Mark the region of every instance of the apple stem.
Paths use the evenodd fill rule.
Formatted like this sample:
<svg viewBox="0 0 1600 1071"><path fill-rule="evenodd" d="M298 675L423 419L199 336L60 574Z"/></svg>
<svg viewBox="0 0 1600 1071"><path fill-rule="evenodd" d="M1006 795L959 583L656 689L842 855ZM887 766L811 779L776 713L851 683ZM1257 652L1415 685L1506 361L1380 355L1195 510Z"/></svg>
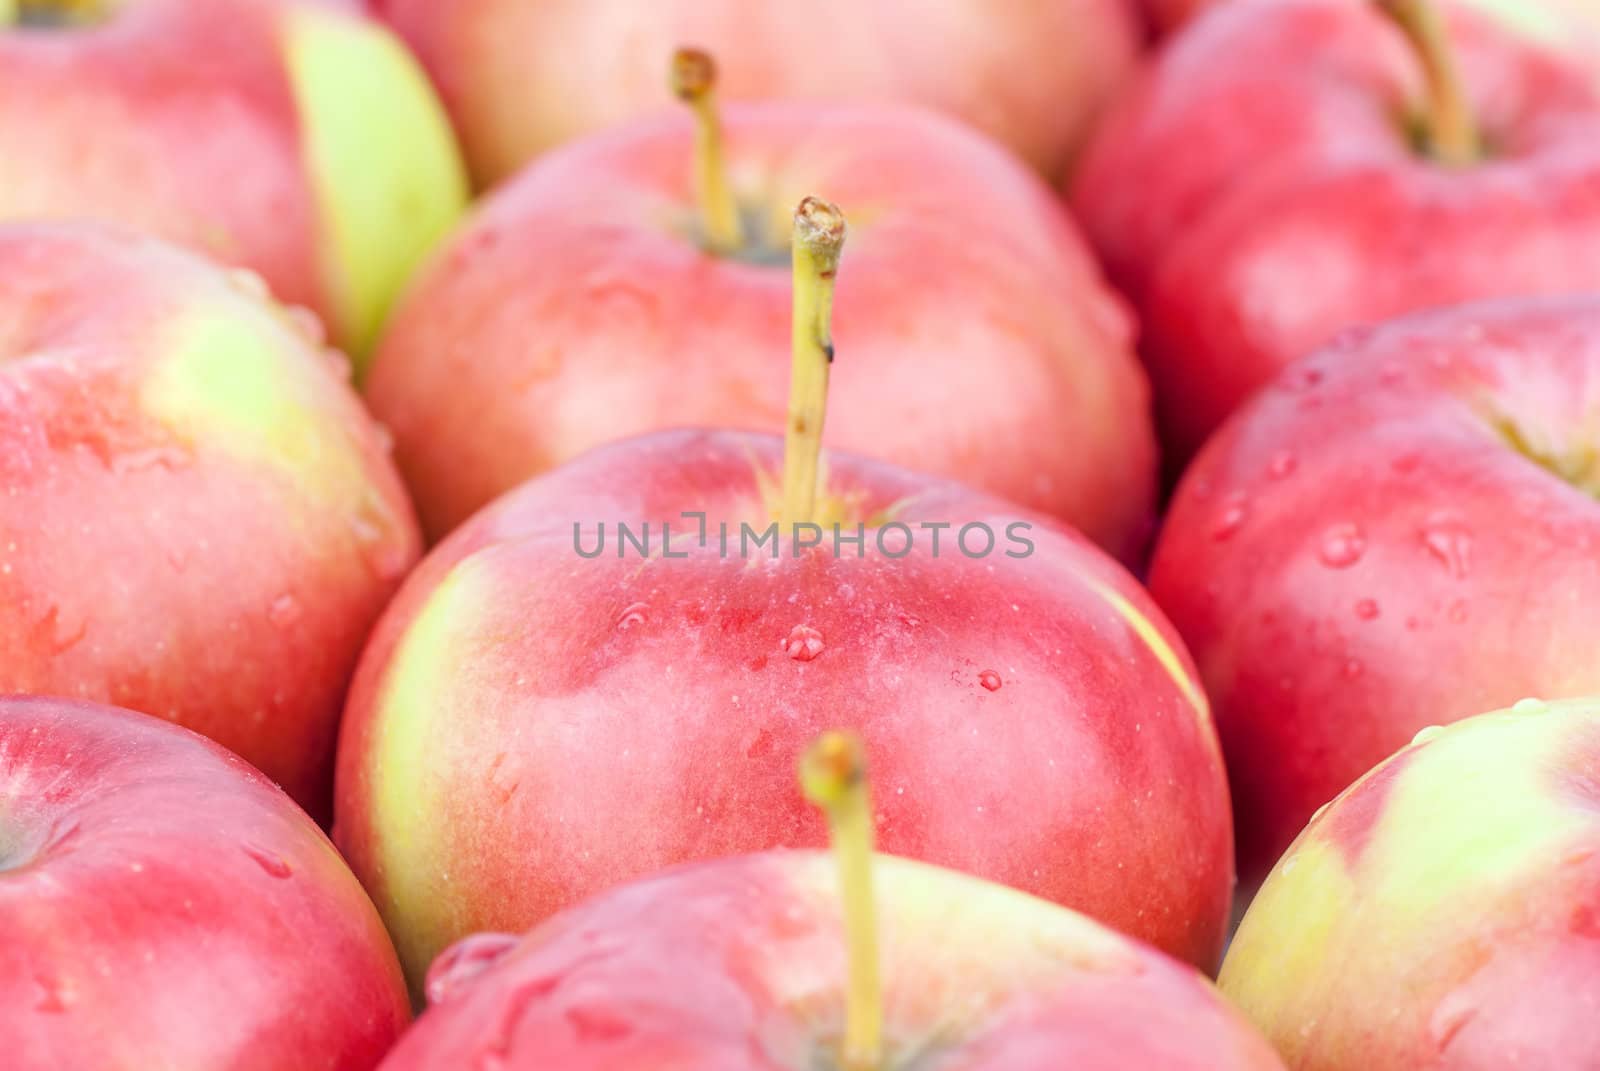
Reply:
<svg viewBox="0 0 1600 1071"><path fill-rule="evenodd" d="M720 119L715 99L716 66L710 54L696 49L680 48L673 56L670 75L673 94L690 106L696 121L694 158L695 182L706 246L711 253L724 254L735 252L743 245L743 237L737 204L727 179Z"/></svg>
<svg viewBox="0 0 1600 1071"><path fill-rule="evenodd" d="M781 520L785 526L812 521L819 479L821 445L830 371L834 355L831 331L834 282L846 231L845 219L838 207L820 198L806 197L795 210L792 243L793 313L789 413L784 456L784 476Z"/></svg>
<svg viewBox="0 0 1600 1071"><path fill-rule="evenodd" d="M1420 60L1428 86L1429 108L1427 131L1429 148L1440 162L1454 166L1468 165L1481 158L1482 147L1478 130L1467 100L1445 21L1433 0L1376 0L1379 9L1400 28Z"/></svg>
<svg viewBox="0 0 1600 1071"><path fill-rule="evenodd" d="M826 814L840 878L842 916L846 934L848 972L845 1029L842 1056L844 1071L876 1071L881 1067L883 1016L873 879L874 837L864 744L856 734L835 731L823 734L803 755L800 766L801 785L807 798Z"/></svg>

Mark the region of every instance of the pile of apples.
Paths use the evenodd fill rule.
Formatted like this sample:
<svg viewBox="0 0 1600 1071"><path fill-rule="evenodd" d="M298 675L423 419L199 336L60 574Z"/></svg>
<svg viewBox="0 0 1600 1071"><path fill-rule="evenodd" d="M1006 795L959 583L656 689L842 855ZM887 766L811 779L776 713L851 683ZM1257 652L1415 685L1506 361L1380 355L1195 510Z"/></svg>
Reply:
<svg viewBox="0 0 1600 1071"><path fill-rule="evenodd" d="M1600 1068L1600 177L1600 42L1587 4L1459 0L819 0L811 4L679 0L0 0L0 1066L9 1071L1202 1071Z"/></svg>

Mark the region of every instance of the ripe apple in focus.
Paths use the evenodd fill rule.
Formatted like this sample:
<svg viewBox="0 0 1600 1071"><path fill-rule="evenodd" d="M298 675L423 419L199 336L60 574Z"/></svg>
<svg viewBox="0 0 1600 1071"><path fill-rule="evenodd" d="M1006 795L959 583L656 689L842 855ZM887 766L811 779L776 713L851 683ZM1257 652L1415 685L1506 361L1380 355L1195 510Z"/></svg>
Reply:
<svg viewBox="0 0 1600 1071"><path fill-rule="evenodd" d="M1527 698L1508 711L1472 717L1444 729L1431 729L1347 790L1313 821L1268 878L1243 921L1222 970L1221 988L1266 1032L1294 1071L1409 1071L1416 1068L1584 1068L1594 1066L1600 1042L1600 704L1592 698L1550 704Z"/></svg>
<svg viewBox="0 0 1600 1071"><path fill-rule="evenodd" d="M253 763L316 815L327 815L338 712L368 629L420 551L409 504L376 427L346 381L349 366L308 337L306 321L262 299L258 283L151 239L117 235L87 224L13 224L0 234L0 693L62 694L124 706L179 722L217 740Z"/></svg>
<svg viewBox="0 0 1600 1071"><path fill-rule="evenodd" d="M1586 64L1537 46L1481 14L1452 6L1445 21L1426 0L1244 0L1223 5L1178 35L1102 128L1074 184L1073 203L1110 271L1138 306L1146 332L1143 344L1170 462L1185 462L1226 415L1286 364L1333 339L1342 330L1418 310L1495 297L1562 294L1600 289L1600 89Z"/></svg>
<svg viewBox="0 0 1600 1071"><path fill-rule="evenodd" d="M1243 880L1262 873L1322 805L1421 730L1534 695L1562 697L1600 693L1595 605L1600 602L1600 477L1594 415L1600 408L1600 301L1590 298L1516 300L1444 311L1396 322L1295 364L1223 427L1178 487L1152 566L1150 588L1193 652L1213 703L1230 769Z"/></svg>
<svg viewBox="0 0 1600 1071"><path fill-rule="evenodd" d="M372 906L327 839L285 795L235 756L185 730L133 712L52 698L0 697L0 1028L8 1071L218 1071L369 1071L398 1037L410 1019L405 989L392 947Z"/></svg>
<svg viewBox="0 0 1600 1071"><path fill-rule="evenodd" d="M463 169L444 114L416 61L383 26L359 12L359 4L281 0L8 0L0 6L0 158L15 162L0 179L0 219L91 217L149 232L260 273L281 300L315 309L339 344L360 358L371 345L393 298L417 262L460 214L466 195Z"/></svg>
<svg viewBox="0 0 1600 1071"><path fill-rule="evenodd" d="M664 108L657 74L675 47L691 44L714 52L727 63L726 88L732 98L848 99L915 104L938 109L978 127L1050 177L1062 174L1095 117L1128 76L1141 46L1135 0L1024 0L998 9L982 0L949 0L933 5L906 0L816 0L804 6L741 3L737 0L665 0L647 5L621 0L476 0L451 4L428 0L370 0L370 6L408 39L434 77L459 129L474 174L481 186L493 185L557 144Z"/></svg>

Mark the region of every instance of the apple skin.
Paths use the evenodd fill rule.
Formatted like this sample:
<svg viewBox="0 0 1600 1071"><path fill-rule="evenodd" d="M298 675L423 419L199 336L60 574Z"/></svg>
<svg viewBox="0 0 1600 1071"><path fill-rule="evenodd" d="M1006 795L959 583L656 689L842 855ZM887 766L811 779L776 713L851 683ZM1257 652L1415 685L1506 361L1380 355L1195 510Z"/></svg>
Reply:
<svg viewBox="0 0 1600 1071"><path fill-rule="evenodd" d="M1592 608L1600 597L1600 513L1590 417L1600 376L1600 301L1571 298L1510 301L1424 315L1389 325L1294 365L1223 428L1180 483L1153 561L1150 588L1192 650L1215 708L1234 795L1241 877L1247 882L1270 866L1315 810L1422 729L1533 695L1568 696L1600 692Z"/></svg>
<svg viewBox="0 0 1600 1071"><path fill-rule="evenodd" d="M1395 112L1421 96L1419 63L1395 28L1370 4L1333 0L1242 0L1222 6L1179 36L1104 126L1074 186L1073 203L1115 280L1133 297L1146 331L1143 341L1169 461L1186 461L1227 414L1289 362L1330 341L1340 330L1419 310L1487 298L1582 292L1600 288L1600 89L1582 65L1527 42L1481 15L1456 9L1450 27L1475 114L1493 146L1494 159L1464 168L1441 167L1412 145Z"/></svg>
<svg viewBox="0 0 1600 1071"><path fill-rule="evenodd" d="M504 1071L554 1067L569 1071L614 1071L647 1067L661 1071L805 1071L834 1064L843 1026L845 964L835 864L822 852L774 852L685 866L603 894L552 919L517 944L500 938L488 957L443 957L429 985L441 998L383 1063L383 1071L443 1071L497 1058ZM1282 1071L1271 1049L1197 972L1083 917L1021 893L938 868L880 854L876 862L887 1052L882 1071L929 1065L956 1071L1123 1071Z"/></svg>
<svg viewBox="0 0 1600 1071"><path fill-rule="evenodd" d="M1592 1067L1600 1046L1596 996L1600 965L1600 701L1584 699L1548 704L1526 699L1511 710L1465 719L1394 755L1338 798L1307 828L1264 884L1232 942L1219 985L1269 1036L1294 1071Z"/></svg>
<svg viewBox="0 0 1600 1071"><path fill-rule="evenodd" d="M423 273L392 321L366 387L373 410L395 435L397 456L430 537L439 538L497 495L604 442L673 427L781 428L787 419L791 286L787 251L794 204L814 191L839 204L851 221L834 313L835 364L825 442L955 479L1065 519L1128 560L1148 548L1157 464L1146 381L1133 350L1131 322L1051 191L992 144L932 113L854 105L765 104L725 108L729 164L735 189L749 198L753 236L771 253L769 263L705 255L694 238L690 121L678 114L589 139L549 155L497 192Z"/></svg>
<svg viewBox="0 0 1600 1071"><path fill-rule="evenodd" d="M62 694L110 703L166 717L214 738L255 764L316 815L328 816L338 713L367 632L421 549L414 519L380 433L345 380L349 365L305 337L305 322L258 297L259 284L151 239L121 236L87 224L13 224L0 229L0 651L0 693Z"/></svg>
<svg viewBox="0 0 1600 1071"><path fill-rule="evenodd" d="M281 792L236 756L186 730L129 711L48 697L0 697L0 1026L9 1071L148 1071L364 1071L373 1067L409 1023L409 1005L396 957L373 907L320 829Z"/></svg>
<svg viewBox="0 0 1600 1071"><path fill-rule="evenodd" d="M394 36L351 3L278 0L137 0L108 15L104 24L82 29L0 30L0 158L28 161L0 179L0 220L91 217L143 230L261 273L279 299L315 309L340 345L360 357L369 348L395 294L420 258L452 225L465 205L466 177L445 116L421 69Z"/></svg>
<svg viewBox="0 0 1600 1071"><path fill-rule="evenodd" d="M803 8L725 0L667 0L646 6L624 0L471 0L443 5L430 0L370 0L370 9L390 20L428 66L455 120L473 173L483 187L503 180L540 153L585 134L672 106L662 82L670 55L680 45L707 49L717 58L723 95L731 99L849 99L904 103L936 108L977 127L1052 178L1063 173L1100 111L1131 73L1141 47L1141 23L1134 0L1025 0L998 11L982 0L951 0L937 5L891 0L864 5L850 0L816 0Z"/></svg>
<svg viewBox="0 0 1600 1071"><path fill-rule="evenodd" d="M383 912L414 984L445 945L475 930L519 931L604 887L677 862L818 842L809 811L794 790L793 759L816 734L833 727L861 730L875 762L879 840L887 850L976 873L1067 904L1209 970L1216 961L1232 895L1231 819L1220 750L1187 657L1149 599L1118 565L1071 531L960 487L846 455L830 456L833 501L860 518L891 510L906 522L990 522L1000 548L985 559L953 553L951 529L934 559L927 533L903 559L815 551L777 561L740 559L737 523L768 524L759 486L777 468L781 445L770 437L684 430L604 447L504 497L434 549L374 631L346 709L336 793L335 838ZM682 509L708 513L711 545L679 560L576 555L572 523L582 521L590 551L597 521L678 521ZM1007 524L1032 523L1033 555L1005 558ZM715 544L719 517L735 525L727 560ZM694 528L674 534L674 556Z"/></svg>

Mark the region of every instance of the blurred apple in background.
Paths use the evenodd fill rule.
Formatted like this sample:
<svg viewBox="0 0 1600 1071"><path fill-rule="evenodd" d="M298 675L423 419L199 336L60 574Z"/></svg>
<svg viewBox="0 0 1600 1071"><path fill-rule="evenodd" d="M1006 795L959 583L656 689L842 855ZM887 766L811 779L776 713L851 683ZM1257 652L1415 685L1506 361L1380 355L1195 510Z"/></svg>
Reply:
<svg viewBox="0 0 1600 1071"><path fill-rule="evenodd" d="M348 680L369 627L419 552L415 523L378 431L343 378L349 367L304 336L305 322L262 300L254 277L234 275L151 239L116 236L85 224L0 227L0 652L0 692L56 693L107 701L174 720L219 740L259 767L315 813L326 814L338 714Z"/></svg>
<svg viewBox="0 0 1600 1071"><path fill-rule="evenodd" d="M189 732L133 712L58 699L0 697L0 1028L8 1071L218 1071L365 1071L375 1066L410 1019L405 989L390 943L367 897L321 832L288 798L242 761Z"/></svg>
<svg viewBox="0 0 1600 1071"><path fill-rule="evenodd" d="M1175 470L1231 410L1287 363L1332 339L1342 329L1421 309L1481 298L1600 290L1600 95L1589 67L1528 43L1501 25L1457 7L1445 25L1427 0L1237 0L1198 20L1177 38L1104 126L1077 179L1073 201L1114 277L1139 305L1168 458Z"/></svg>
<svg viewBox="0 0 1600 1071"><path fill-rule="evenodd" d="M892 101L935 107L983 130L1050 177L1061 175L1099 112L1132 70L1142 40L1136 0L1016 0L999 9L984 0L949 0L935 5L909 0L819 0L803 5L716 0L665 0L647 5L624 0L369 0L369 8L387 19L407 38L430 70L457 124L473 173L482 186L504 179L533 157L567 140L664 108L658 73L680 44L707 48L725 63L728 95L739 99L792 98Z"/></svg>
<svg viewBox="0 0 1600 1071"><path fill-rule="evenodd" d="M881 759L878 823L887 849L970 871L1070 905L1208 969L1218 954L1232 889L1230 818L1222 763L1206 704L1174 635L1130 576L1080 536L1011 505L938 480L843 454L817 458L832 345L825 323L838 250L824 262L804 243L796 245L794 383L787 446L768 436L712 431L663 432L597 450L499 499L435 550L390 608L369 647L347 708L338 775L336 837L385 914L414 984L444 945L478 929L520 930L600 889L675 862L812 842L791 782L792 756L830 723L861 730ZM837 211L808 198L797 215L800 228L842 237ZM617 522L654 532L648 554L622 544ZM848 376L856 351L840 325L837 378ZM794 550L808 523L827 544ZM745 538L745 524L777 541L761 549ZM834 546L832 524L863 542Z"/></svg>
<svg viewBox="0 0 1600 1071"><path fill-rule="evenodd" d="M1526 698L1511 711L1473 717L1445 729L1432 729L1348 790L1311 824L1272 873L1242 923L1222 971L1221 987L1271 1038L1294 1071L1410 1071L1417 1068L1589 1068L1600 1051L1600 702L1593 698L1552 704Z"/></svg>
<svg viewBox="0 0 1600 1071"><path fill-rule="evenodd" d="M872 853L861 768L841 766L827 791L833 798L836 868L819 852L775 852L690 866L609 892L550 921L520 942L504 935L476 935L446 952L430 975L431 1008L384 1064L384 1071L443 1071L488 1063L508 1071L630 1071L640 1068L893 1071L935 1066L966 1071L1282 1071L1271 1050L1196 972L1068 910L950 871Z"/></svg>
<svg viewBox="0 0 1600 1071"><path fill-rule="evenodd" d="M1501 303L1436 313L1387 326L1298 363L1223 428L1178 488L1153 564L1150 588L1190 646L1214 704L1233 785L1242 877L1248 880L1268 867L1316 809L1423 728L1534 695L1569 696L1600 692L1595 606L1600 603L1600 447L1593 415L1600 410L1600 299L1574 298Z"/></svg>
<svg viewBox="0 0 1600 1071"><path fill-rule="evenodd" d="M13 162L0 177L0 220L89 216L138 228L257 271L281 300L310 307L320 314L338 343L359 356L369 348L395 294L420 258L456 219L465 200L465 177L445 116L419 67L394 37L350 3L269 0L7 0L0 8L0 114L0 158Z"/></svg>
<svg viewBox="0 0 1600 1071"><path fill-rule="evenodd" d="M600 444L643 432L690 425L774 430L782 423L787 382L789 212L810 188L823 190L858 221L844 265L852 280L837 302L838 331L850 339L851 361L839 374L830 409L830 444L963 481L1064 519L1129 560L1145 549L1150 530L1156 465L1145 378L1134 355L1129 320L1049 188L990 143L928 112L861 106L782 103L729 108L725 134L710 98L710 58L683 53L698 81L680 83L699 119L670 117L583 141L550 155L496 193L439 255L397 312L372 370L367 393L375 414L390 428L427 532L438 539L495 496ZM669 97L658 65L656 94Z"/></svg>

